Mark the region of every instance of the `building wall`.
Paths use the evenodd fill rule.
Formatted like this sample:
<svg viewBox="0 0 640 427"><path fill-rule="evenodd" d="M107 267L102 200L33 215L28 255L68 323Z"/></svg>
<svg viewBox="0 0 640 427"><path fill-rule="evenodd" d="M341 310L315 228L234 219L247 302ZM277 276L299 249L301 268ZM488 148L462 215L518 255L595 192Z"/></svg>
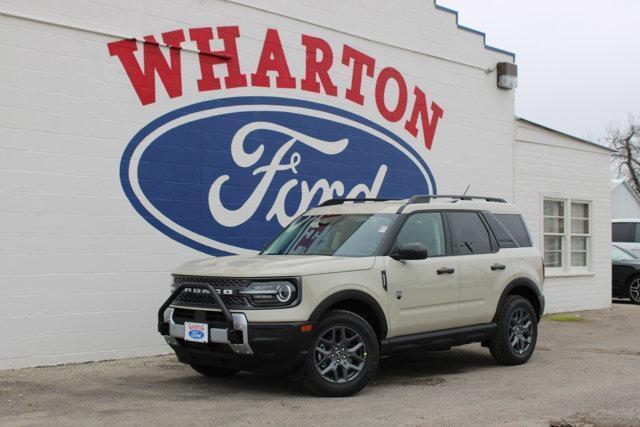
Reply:
<svg viewBox="0 0 640 427"><path fill-rule="evenodd" d="M162 115L199 102L245 96L276 96L316 102L350 112L380 125L401 138L430 167L440 192L461 192L471 183L471 192L513 197L513 92L496 89L495 63L512 60L512 56L484 47L482 35L458 29L454 15L422 0L291 2L226 1L168 0L65 2L0 0L0 52L3 83L0 87L0 323L0 369L160 353L168 351L155 330L155 311L168 293L171 269L182 263L205 255L209 247L186 244L190 241L179 233L169 233L150 215L140 215L137 198L127 198L120 175L124 150L139 131ZM345 100L345 88L350 85L351 71L337 59L331 75L340 93L335 97L300 90L299 80L304 74L305 52L300 42L303 33L327 40L337 56L346 43L376 59L376 78L383 67L394 66L404 77L409 89L419 87L444 110L430 150L422 141L407 134L403 120L393 123L382 121L375 107L373 79L363 79L364 106ZM246 87L200 92L196 81L201 77L196 44L189 41L188 28L239 25L238 56L246 73L255 72L267 28L278 29L291 72L298 79L296 89ZM136 36L136 60L141 62L146 47L154 58L151 45L139 43L146 34L162 42L161 33L180 29L187 34L181 52L181 96L169 97L159 77L137 88L145 92L155 82L155 101L143 105L131 83L122 62L109 53L108 43ZM187 196L201 192L212 182L197 182L203 159L189 157L188 144L204 144L206 130L203 126L185 138L176 138L174 153L149 162L149 183L171 207L181 204L179 191L163 192L167 187L162 174L171 169L175 185ZM368 168L376 152L357 157L342 179L351 182L356 170ZM216 153L212 153L208 174L239 173L237 166L218 165ZM228 240L242 234L230 227L221 236ZM324 172L336 175L336 163L324 163ZM399 99L391 89L384 99L391 105ZM388 177L401 189L402 172ZM268 224L263 216L253 223L255 231ZM208 224L213 220L210 214L196 218ZM160 48L165 59L171 55L166 47ZM320 174L306 178L311 181L323 178Z"/></svg>
<svg viewBox="0 0 640 427"><path fill-rule="evenodd" d="M637 197L632 194L624 183L621 183L614 188L612 192L612 219L625 219L640 218L640 204L638 201Z"/></svg>
<svg viewBox="0 0 640 427"><path fill-rule="evenodd" d="M559 312L610 307L611 301L611 226L610 155L607 150L579 142L574 139L522 121L517 121L515 154L516 204L522 209L531 232L534 245L543 251L542 243L543 239L542 206L544 197L581 200L591 202L593 219L592 228L592 255L590 271L586 273L575 273L555 274L548 271L544 287L544 292L547 302L546 312Z"/></svg>

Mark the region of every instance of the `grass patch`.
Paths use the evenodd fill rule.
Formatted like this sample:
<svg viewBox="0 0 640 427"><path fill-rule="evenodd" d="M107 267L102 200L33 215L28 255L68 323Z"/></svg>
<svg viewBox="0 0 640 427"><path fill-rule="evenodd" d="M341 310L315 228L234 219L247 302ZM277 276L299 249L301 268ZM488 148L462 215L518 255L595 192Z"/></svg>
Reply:
<svg viewBox="0 0 640 427"><path fill-rule="evenodd" d="M545 314L544 319L552 321L561 322L579 322L584 321L587 319L586 318L578 314L564 314L560 313L562 314L556 314L546 315Z"/></svg>

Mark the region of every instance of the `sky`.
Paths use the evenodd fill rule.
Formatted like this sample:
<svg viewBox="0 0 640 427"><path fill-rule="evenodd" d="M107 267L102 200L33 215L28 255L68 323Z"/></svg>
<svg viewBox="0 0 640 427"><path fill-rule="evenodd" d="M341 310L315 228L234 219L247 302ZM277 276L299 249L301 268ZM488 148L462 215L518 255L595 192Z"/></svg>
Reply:
<svg viewBox="0 0 640 427"><path fill-rule="evenodd" d="M438 0L438 4L458 11L460 24L487 33L487 44L516 53L519 77L519 86L516 93L516 115L570 134L600 143L609 125L625 125L630 113L640 118L640 0L535 0Z"/></svg>

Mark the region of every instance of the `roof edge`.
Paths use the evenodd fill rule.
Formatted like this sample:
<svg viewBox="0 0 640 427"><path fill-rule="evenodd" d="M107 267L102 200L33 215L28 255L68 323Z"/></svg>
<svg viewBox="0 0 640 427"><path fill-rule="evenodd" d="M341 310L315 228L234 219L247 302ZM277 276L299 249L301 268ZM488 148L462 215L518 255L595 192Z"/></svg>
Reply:
<svg viewBox="0 0 640 427"><path fill-rule="evenodd" d="M516 60L516 54L512 52L495 47L487 44L486 41L486 33L478 30L473 29L469 27L464 26L459 23L459 15L458 11L442 6L437 3L437 0L433 0L435 8L442 11L455 15L457 28L464 31L470 32L474 34L479 35L483 37L483 42L485 49L507 55L512 57L514 64Z"/></svg>
<svg viewBox="0 0 640 427"><path fill-rule="evenodd" d="M610 152L615 152L615 150L595 142L591 141L581 138L575 136L532 121L521 117L515 116L515 120L523 122L557 134L570 138L578 142L590 145L597 148Z"/></svg>

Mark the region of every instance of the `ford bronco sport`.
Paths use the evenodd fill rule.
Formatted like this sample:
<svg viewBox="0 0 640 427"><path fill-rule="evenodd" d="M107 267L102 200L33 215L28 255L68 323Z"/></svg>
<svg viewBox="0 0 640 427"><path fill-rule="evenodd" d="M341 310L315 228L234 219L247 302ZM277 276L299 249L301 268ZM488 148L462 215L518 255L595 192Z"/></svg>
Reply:
<svg viewBox="0 0 640 427"><path fill-rule="evenodd" d="M415 196L408 200L330 200L298 217L259 254L221 257L187 263L175 271L172 293L158 312L158 328L179 359L203 375L217 377L232 375L242 370L275 373L296 372L313 393L329 396L348 396L361 390L375 375L380 358L406 352L445 349L478 341L488 348L497 363L512 365L526 363L536 346L537 326L544 310L542 257L532 244L525 224L517 208L501 199L469 196Z"/></svg>

